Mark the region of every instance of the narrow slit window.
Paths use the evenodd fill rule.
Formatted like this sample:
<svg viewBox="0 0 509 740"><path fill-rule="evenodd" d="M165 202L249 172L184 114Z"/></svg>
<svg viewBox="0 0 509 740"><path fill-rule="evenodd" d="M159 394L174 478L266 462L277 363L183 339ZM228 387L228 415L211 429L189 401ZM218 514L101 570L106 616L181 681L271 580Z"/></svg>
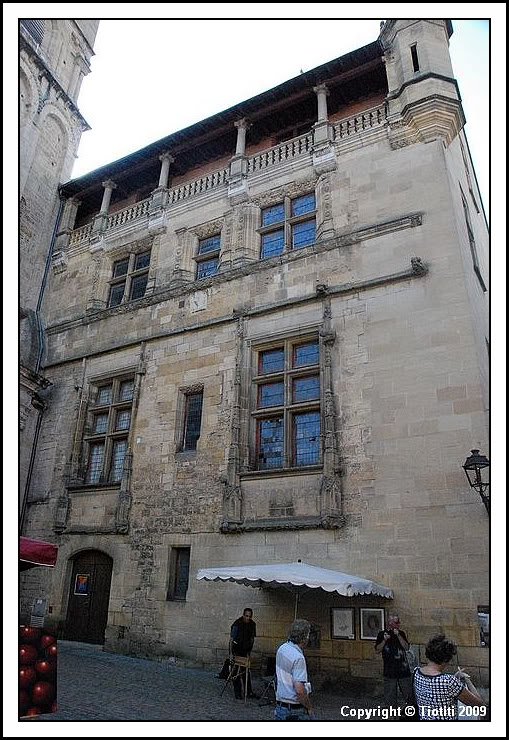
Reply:
<svg viewBox="0 0 509 740"><path fill-rule="evenodd" d="M417 44L413 44L410 48L411 52L413 67L414 72L420 71L419 70L419 63L417 49Z"/></svg>
<svg viewBox="0 0 509 740"><path fill-rule="evenodd" d="M186 397L186 403L184 427L184 435L182 449L185 451L196 450L197 446L197 442L200 436L203 398L203 392L189 394Z"/></svg>
<svg viewBox="0 0 509 740"><path fill-rule="evenodd" d="M170 554L170 568L168 589L167 596L167 600L178 600L185 601L189 583L190 551L190 547L172 547Z"/></svg>

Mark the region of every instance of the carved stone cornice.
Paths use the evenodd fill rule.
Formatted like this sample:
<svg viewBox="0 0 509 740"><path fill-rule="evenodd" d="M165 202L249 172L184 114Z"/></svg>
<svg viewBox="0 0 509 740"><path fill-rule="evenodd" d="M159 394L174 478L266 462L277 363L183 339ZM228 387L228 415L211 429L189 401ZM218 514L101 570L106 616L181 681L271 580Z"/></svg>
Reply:
<svg viewBox="0 0 509 740"><path fill-rule="evenodd" d="M261 208L264 208L280 202L286 197L293 198L307 193L313 190L316 186L318 177L299 182L296 182L270 190L250 200L250 203Z"/></svg>
<svg viewBox="0 0 509 740"><path fill-rule="evenodd" d="M248 520L241 522L222 522L220 529L223 534L239 534L244 532L257 531L291 531L307 529L340 529L346 524L346 518L339 514L333 514L329 513L324 516L318 516Z"/></svg>
<svg viewBox="0 0 509 740"><path fill-rule="evenodd" d="M460 101L440 94L435 94L407 104L398 116L389 116L387 129L389 141L391 148L396 149L418 142L431 142L441 137L448 146L458 134L465 124L465 117Z"/></svg>
<svg viewBox="0 0 509 740"><path fill-rule="evenodd" d="M224 222L224 218L219 218L212 221L199 225L195 227L189 228L189 232L194 234L199 239L204 239L216 235L220 233L223 227Z"/></svg>

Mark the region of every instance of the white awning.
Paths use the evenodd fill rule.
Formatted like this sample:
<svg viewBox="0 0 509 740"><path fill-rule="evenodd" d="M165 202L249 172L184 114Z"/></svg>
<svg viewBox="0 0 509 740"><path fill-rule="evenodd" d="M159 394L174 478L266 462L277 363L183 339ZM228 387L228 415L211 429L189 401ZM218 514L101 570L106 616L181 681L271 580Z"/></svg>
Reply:
<svg viewBox="0 0 509 740"><path fill-rule="evenodd" d="M329 593L335 592L343 596L352 597L360 595L376 595L388 598L393 598L392 589L367 579L337 571L314 566L301 562L266 564L243 566L234 566L198 569L197 579L201 580L233 582L257 588L266 587L275 588L280 587L297 592L307 589L321 589Z"/></svg>

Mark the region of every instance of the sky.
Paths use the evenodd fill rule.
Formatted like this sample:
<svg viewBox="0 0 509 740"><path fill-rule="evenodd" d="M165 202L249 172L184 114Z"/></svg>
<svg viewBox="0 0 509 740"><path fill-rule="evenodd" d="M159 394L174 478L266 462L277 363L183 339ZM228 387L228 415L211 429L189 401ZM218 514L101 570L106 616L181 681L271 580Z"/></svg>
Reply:
<svg viewBox="0 0 509 740"><path fill-rule="evenodd" d="M91 66L92 72L84 79L78 101L80 110L93 130L83 133L72 176L74 178L122 157L172 133L230 107L328 61L377 40L380 30L380 20L316 19L311 20L227 19L102 20L97 34ZM449 43L454 73L458 81L467 122L466 131L486 211L489 197L488 138L485 134L489 117L489 20L453 20L454 32Z"/></svg>

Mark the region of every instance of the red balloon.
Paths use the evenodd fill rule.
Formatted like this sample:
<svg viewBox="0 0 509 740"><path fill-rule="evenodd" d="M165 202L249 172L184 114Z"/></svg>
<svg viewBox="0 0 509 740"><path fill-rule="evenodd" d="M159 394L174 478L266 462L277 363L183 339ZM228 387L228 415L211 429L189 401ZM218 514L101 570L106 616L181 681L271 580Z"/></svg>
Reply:
<svg viewBox="0 0 509 740"><path fill-rule="evenodd" d="M42 659L35 662L35 670L40 674L44 676L50 676L56 672L56 663L54 660Z"/></svg>
<svg viewBox="0 0 509 740"><path fill-rule="evenodd" d="M46 657L49 658L56 658L57 654L57 645L55 644L51 644L50 646L46 648L45 653Z"/></svg>
<svg viewBox="0 0 509 740"><path fill-rule="evenodd" d="M19 674L19 686L24 689L29 688L35 681L37 677L36 671L31 666L25 666L20 669Z"/></svg>
<svg viewBox="0 0 509 740"><path fill-rule="evenodd" d="M32 707L29 707L25 714L25 716L33 716L37 715L41 713L41 709L35 706L30 706Z"/></svg>
<svg viewBox="0 0 509 740"><path fill-rule="evenodd" d="M39 681L32 687L32 700L34 704L39 705L49 704L54 700L56 692L54 684L44 681Z"/></svg>
<svg viewBox="0 0 509 740"><path fill-rule="evenodd" d="M26 711L30 704L30 698L28 693L24 690L19 690L19 713L22 715Z"/></svg>
<svg viewBox="0 0 509 740"><path fill-rule="evenodd" d="M35 643L39 641L41 634L41 629L30 626L20 626L19 634L21 639L23 643Z"/></svg>
<svg viewBox="0 0 509 740"><path fill-rule="evenodd" d="M36 648L32 645L22 644L19 650L19 660L20 664L25 665L34 663L38 656L38 652Z"/></svg>
<svg viewBox="0 0 509 740"><path fill-rule="evenodd" d="M56 638L54 636L47 634L43 634L40 641L41 647L45 649L51 645L56 642Z"/></svg>

